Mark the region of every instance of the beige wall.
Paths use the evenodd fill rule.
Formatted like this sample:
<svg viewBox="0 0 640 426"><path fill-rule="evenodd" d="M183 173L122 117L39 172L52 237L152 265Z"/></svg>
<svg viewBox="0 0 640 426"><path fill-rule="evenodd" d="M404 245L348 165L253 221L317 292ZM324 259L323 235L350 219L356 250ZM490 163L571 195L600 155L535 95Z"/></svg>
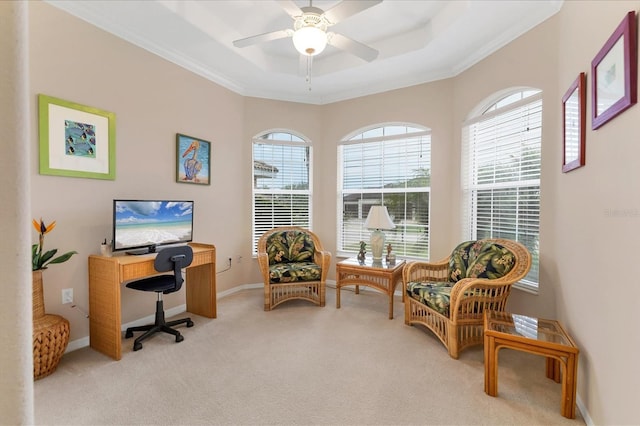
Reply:
<svg viewBox="0 0 640 426"><path fill-rule="evenodd" d="M640 285L626 265L626 259L631 255L630 264L634 265L640 231L640 178L638 134L640 119L640 106L636 105L595 131L591 131L591 90L593 82L590 72L590 63L628 11L638 11L640 3L636 1L616 2L567 2L558 18L559 37L558 42L558 100L581 70L587 72L587 103L586 166L568 174L560 174L561 152L559 137L551 147L555 167L552 171L553 199L548 201L553 205L552 217L554 233L547 254L549 279L553 280L557 315L568 327L582 351L580 361L579 392L594 421L600 424L637 424L640 420L637 410L637 384L640 379L640 364L637 360L640 349L640 334L637 330L640 318L637 302L640 298Z"/></svg>
<svg viewBox="0 0 640 426"><path fill-rule="evenodd" d="M639 419L634 403L637 399L635 385L640 377L640 368L635 356L640 349L640 334L634 328L640 321L635 302L640 294L640 287L621 264L628 254L634 253L640 229L639 187L640 171L636 160L640 152L637 139L640 108L636 105L597 131L591 131L591 61L628 11L638 10L638 1L567 1L557 15L454 79L454 126L458 126L472 109L493 92L513 86L530 86L542 89L544 107L541 187L540 288L538 296L515 290L507 306L513 311L560 319L581 349L578 378L578 392L581 404L595 424L637 424ZM587 72L587 103L586 166L566 174L562 174L561 98L580 72ZM460 135L456 132L455 157L459 157Z"/></svg>
<svg viewBox="0 0 640 426"><path fill-rule="evenodd" d="M323 148L322 166L326 172L322 187L324 191L320 195L319 202L327 206L328 213L317 225L330 230L327 236L329 247L336 248L336 241L337 159L337 146L340 140L360 129L382 123L408 122L427 127L432 130L432 160L430 226L431 257L439 259L446 256L447 247L451 247L450 231L451 227L450 202L450 168L452 164L451 150L454 136L451 124L452 90L452 80L445 80L429 84L391 91L376 95L368 96L324 106L322 118L325 128L322 142Z"/></svg>
<svg viewBox="0 0 640 426"><path fill-rule="evenodd" d="M543 90L543 113L541 195L540 266L540 286L538 295L532 295L518 290L514 291L509 303L509 308L514 311L544 317L555 317L556 307L554 295L555 281L549 269L555 259L547 257L556 232L553 224L555 205L551 202L555 189L554 180L558 170L559 137L558 120L561 95L558 95L557 82L557 64L558 52L550 47L557 39L557 17L553 17L535 28L454 79L454 91L453 126L456 128L452 154L454 161L452 172L453 188L460 188L460 184L461 127L465 121L480 105L489 106L487 99L495 100L495 94L507 89L519 87L529 87ZM461 238L460 214L457 214L451 232ZM452 197L453 212L460 212L460 196Z"/></svg>
<svg viewBox="0 0 640 426"><path fill-rule="evenodd" d="M636 134L640 111L637 105L595 132L587 131L587 166L567 174L561 174L560 98L580 71L589 71L589 63L628 10L637 10L638 2L567 1L557 15L455 78L323 106L305 105L241 97L43 3L30 3L31 142L32 216L59 222L55 231L47 236L47 246L81 253L67 263L50 268L45 275L47 312L62 314L71 321L72 340L88 336L88 321L79 311L60 304L60 289L73 286L77 305L87 310L87 255L98 252L98 243L111 232L111 199L121 197L143 198L162 197L188 198L196 200L196 240L217 245L219 269L228 257L243 256L243 262L218 275L219 292L259 281L258 268L251 256L251 136L269 129L288 128L314 141L314 226L329 251L336 252L336 144L343 136L368 125L401 121L431 127L433 159L431 230L432 258L441 258L459 238L460 126L470 111L494 92L516 86L538 87L544 91L541 263L539 296L514 290L509 307L515 311L561 319L580 347L579 399L595 424L637 424L635 383L640 377L636 354L640 351L639 315L634 302L640 299L640 289L625 265L633 263L639 224L638 190L640 169L634 162L640 152ZM38 92L115 112L117 117L117 178L114 182L38 175L36 101ZM175 132L197 136L212 142L212 184L207 187L175 183ZM123 321L131 321L152 313L153 305L145 295L125 290L123 301ZM167 308L183 302L180 293L169 298ZM256 310L263 305L258 297Z"/></svg>
<svg viewBox="0 0 640 426"><path fill-rule="evenodd" d="M34 2L30 4L31 115L32 145L37 153L37 94L45 94L116 113L116 181L109 181L38 175L38 155L31 157L32 185L32 216L50 221L57 220L56 229L45 238L46 246L64 251L77 250L79 254L66 263L49 268L44 275L47 311L64 315L71 321L71 341L88 335L88 321L79 309L60 304L62 288L73 287L76 304L86 311L88 306L87 255L99 252L99 242L111 234L112 198L148 198L193 199L195 203L194 235L198 241L216 243L218 262L223 266L227 258L242 255L244 259L250 259L250 245L239 236L250 222L250 197L237 197L250 169L237 166L249 153L243 128L244 99L240 96L81 21L44 3ZM176 132L195 136L212 142L211 186L204 186L176 183ZM123 288L123 322L129 322L152 313L154 305L145 294ZM247 262L234 266L236 270L218 274L218 290L223 291L244 282L245 268L251 264ZM184 294L169 295L165 301L167 308L184 302Z"/></svg>

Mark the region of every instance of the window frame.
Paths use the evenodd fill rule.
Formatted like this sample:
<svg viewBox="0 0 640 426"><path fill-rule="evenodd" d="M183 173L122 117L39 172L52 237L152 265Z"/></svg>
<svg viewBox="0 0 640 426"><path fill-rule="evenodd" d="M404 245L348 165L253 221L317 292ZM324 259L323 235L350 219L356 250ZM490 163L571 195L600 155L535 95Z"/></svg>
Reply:
<svg viewBox="0 0 640 426"><path fill-rule="evenodd" d="M473 205L477 206L478 190L489 190L514 189L518 195L520 189L525 188L537 187L537 201L538 205L537 218L537 242L536 247L532 254L534 265L536 269L536 281L526 278L516 283L514 287L534 294L538 293L540 282L540 267L539 263L541 207L542 150L543 118L544 107L542 90L528 87L519 87L501 91L494 94L491 101L478 106L463 124L462 129L461 171L462 201L462 231L464 238L477 239L478 223L477 210L473 212ZM490 184L480 184L472 181L478 170L472 170L474 162L471 156L471 148L474 143L471 133L472 126L518 110L529 105L539 104L538 118L540 123L538 142L539 161L537 165L538 179L520 179L516 181L500 182L494 182ZM526 97L501 105L504 101L518 93L522 94L529 93ZM515 216L516 223L526 215L518 213ZM517 209L520 201L517 194L515 200ZM513 229L517 240L518 234L516 225ZM489 232L494 233L493 224ZM529 114L527 119L533 115Z"/></svg>
<svg viewBox="0 0 640 426"><path fill-rule="evenodd" d="M313 150L312 142L304 136L290 129L271 129L259 133L252 138L251 148L252 158L252 213L252 256L257 256L257 243L260 237L267 229L261 229L256 220L256 197L258 194L273 195L306 195L308 200L306 215L309 223L296 223L292 220L287 224L283 223L275 224L274 216L271 217L273 227L278 226L301 226L312 230L313 218ZM306 190L298 189L264 189L256 188L255 179L256 179L255 170L256 155L255 148L257 144L280 146L300 147L308 150L307 159L307 175L308 187ZM270 135L289 135L289 140L274 138L269 138Z"/></svg>
<svg viewBox="0 0 640 426"><path fill-rule="evenodd" d="M380 194L383 200L386 195L419 193L425 193L427 197L427 222L425 226L427 234L425 246L426 254L422 256L408 255L396 252L397 255L407 259L415 259L428 260L430 252L430 216L431 210L430 206L431 198L431 162L432 130L422 125L404 122L395 122L391 123L380 123L356 130L340 141L337 148L336 217L337 221L336 234L336 254L340 257L354 257L358 251L345 249L343 224L344 214L344 194ZM356 189L343 187L344 181L344 154L343 150L345 146L362 144L391 142L424 137L428 139L422 143L427 145L425 149L428 155L428 162L425 169L429 171L429 186L394 188L384 188L384 184L379 188L362 188ZM392 132L396 126L419 131L365 137L366 133L374 134L388 129ZM361 237L367 244L367 252L370 253L370 231L361 226L359 232ZM366 218L365 212L358 212L364 217L359 217L363 225ZM406 236L406 227L403 231ZM380 175L381 180L385 179ZM394 220L397 226L398 221Z"/></svg>

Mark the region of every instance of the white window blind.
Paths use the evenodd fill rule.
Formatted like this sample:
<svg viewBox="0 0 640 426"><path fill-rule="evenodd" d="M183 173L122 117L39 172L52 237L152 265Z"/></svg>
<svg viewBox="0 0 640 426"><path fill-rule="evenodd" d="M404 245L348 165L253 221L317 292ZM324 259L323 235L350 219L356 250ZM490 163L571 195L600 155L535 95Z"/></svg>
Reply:
<svg viewBox="0 0 640 426"><path fill-rule="evenodd" d="M342 141L338 148L338 186L340 201L338 205L338 250L354 255L359 249L359 242L364 240L369 248L370 231L363 226L372 205L386 205L396 229L385 231L386 242L391 244L396 255L407 257L428 258L429 248L429 215L431 136L427 129L403 125L395 125L375 128L359 134L347 140Z"/></svg>
<svg viewBox="0 0 640 426"><path fill-rule="evenodd" d="M528 248L532 255L533 260L530 272L520 284L525 287L537 288L539 272L539 232L542 108L541 92L537 91L526 91L512 94L500 100L481 115L469 121L463 130L463 160L462 165L464 232L469 239L494 238L504 238L519 241Z"/></svg>
<svg viewBox="0 0 640 426"><path fill-rule="evenodd" d="M290 133L283 132L266 134L253 140L253 254L256 254L257 244L258 239L268 230L278 226L288 226L292 225L307 228L311 228L311 184L310 180L311 156L311 147L309 143Z"/></svg>

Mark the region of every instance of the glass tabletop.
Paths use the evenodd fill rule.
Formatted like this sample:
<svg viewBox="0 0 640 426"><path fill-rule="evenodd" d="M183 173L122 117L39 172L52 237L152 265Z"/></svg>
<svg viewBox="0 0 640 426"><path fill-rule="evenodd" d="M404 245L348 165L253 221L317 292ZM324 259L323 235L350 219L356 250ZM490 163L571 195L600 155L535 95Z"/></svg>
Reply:
<svg viewBox="0 0 640 426"><path fill-rule="evenodd" d="M558 344L568 346L574 346L573 342L568 337L560 325L557 321L543 319L505 312L498 312L492 311L487 313L487 323L488 329L494 331L511 335L521 336L528 339Z"/></svg>
<svg viewBox="0 0 640 426"><path fill-rule="evenodd" d="M398 267L403 265L406 261L403 259L397 259L395 263L388 263L383 259L379 262L375 262L372 257L366 257L364 262L360 262L356 257L352 257L339 262L341 265L352 266L360 266L372 268L376 268L388 270L392 270Z"/></svg>

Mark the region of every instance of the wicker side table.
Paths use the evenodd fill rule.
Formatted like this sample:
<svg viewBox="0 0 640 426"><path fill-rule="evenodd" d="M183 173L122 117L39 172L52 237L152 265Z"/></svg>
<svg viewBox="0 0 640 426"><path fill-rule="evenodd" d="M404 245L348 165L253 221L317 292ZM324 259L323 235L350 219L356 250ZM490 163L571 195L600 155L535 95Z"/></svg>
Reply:
<svg viewBox="0 0 640 426"><path fill-rule="evenodd" d="M561 409L561 415L571 419L575 418L576 398L577 370L579 350L575 343L562 327L558 321L537 318L503 312L484 311L484 353L485 375L485 392L491 396L498 396L498 353L500 349L506 348L530 353L546 357L546 376L555 381L562 384Z"/></svg>
<svg viewBox="0 0 640 426"><path fill-rule="evenodd" d="M402 271L407 261L401 260L393 264L381 263L376 263L370 258L366 258L362 263L355 258L350 258L341 261L336 264L336 308L340 309L340 296L341 288L346 286L355 285L355 294L359 294L359 286L361 285L370 287L387 295L389 302L389 319L393 319L393 305L395 289L398 283L402 282ZM402 292L402 300L405 300L404 292Z"/></svg>
<svg viewBox="0 0 640 426"><path fill-rule="evenodd" d="M56 369L65 351L69 341L70 333L70 326L68 320L58 315L46 314L38 318L34 318L33 323L33 355L34 367L33 372L35 380L45 377L53 373Z"/></svg>

